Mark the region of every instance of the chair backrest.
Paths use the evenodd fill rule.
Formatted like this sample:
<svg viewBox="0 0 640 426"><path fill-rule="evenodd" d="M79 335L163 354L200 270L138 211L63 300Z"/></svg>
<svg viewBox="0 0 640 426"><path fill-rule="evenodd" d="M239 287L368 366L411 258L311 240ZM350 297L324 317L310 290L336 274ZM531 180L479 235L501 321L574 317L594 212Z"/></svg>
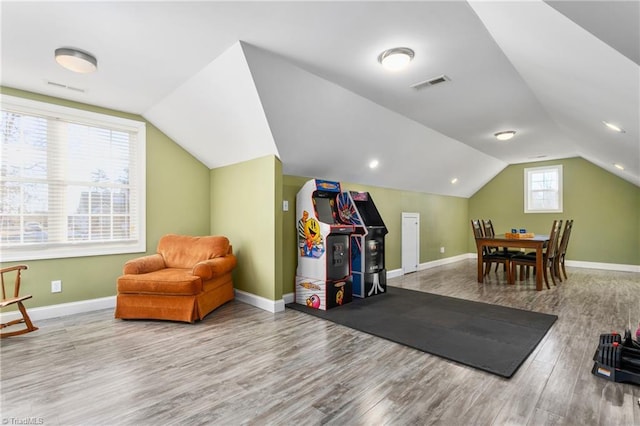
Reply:
<svg viewBox="0 0 640 426"><path fill-rule="evenodd" d="M546 259L552 258L557 254L558 250L558 239L562 224L563 220L554 220L549 237L549 241L545 255Z"/></svg>
<svg viewBox="0 0 640 426"><path fill-rule="evenodd" d="M192 236L184 235L168 234L161 237L156 251L163 257L166 267L173 268L191 268L197 263L201 261L226 256L229 252L230 243L227 237L223 236Z"/></svg>
<svg viewBox="0 0 640 426"><path fill-rule="evenodd" d="M573 222L572 218L571 220L566 221L564 229L558 250L558 254L562 256L566 254L568 243L572 228Z"/></svg>
<svg viewBox="0 0 640 426"><path fill-rule="evenodd" d="M480 220L475 219L477 220L471 220L472 229L474 234L474 238L480 238L484 237L484 236Z"/></svg>
<svg viewBox="0 0 640 426"><path fill-rule="evenodd" d="M5 274L11 272L16 271L13 291L13 295L9 296L9 298L15 298L19 297L21 277L22 270L28 269L27 265L16 265L14 266L8 267L0 269L0 279L2 287L2 300L8 299L5 284Z"/></svg>
<svg viewBox="0 0 640 426"><path fill-rule="evenodd" d="M482 220L483 229L485 237L494 237L495 233L493 225L491 220L489 219L484 219L486 220Z"/></svg>

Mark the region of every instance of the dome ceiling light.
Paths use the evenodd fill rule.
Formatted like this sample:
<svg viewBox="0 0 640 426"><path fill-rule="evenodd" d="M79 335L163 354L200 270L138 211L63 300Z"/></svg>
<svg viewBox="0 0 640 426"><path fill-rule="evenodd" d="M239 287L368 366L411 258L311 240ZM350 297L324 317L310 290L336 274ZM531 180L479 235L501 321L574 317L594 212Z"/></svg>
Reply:
<svg viewBox="0 0 640 426"><path fill-rule="evenodd" d="M411 61L414 58L415 54L413 50L409 48L403 47L398 47L396 48L388 49L381 53L378 57L378 62L386 69L392 71L398 71L405 68Z"/></svg>
<svg viewBox="0 0 640 426"><path fill-rule="evenodd" d="M495 133L494 135L498 140L502 141L506 141L511 139L515 136L516 132L517 131L511 130L507 131L503 131Z"/></svg>
<svg viewBox="0 0 640 426"><path fill-rule="evenodd" d="M97 70L97 59L89 53L72 48L59 48L55 50L55 58L57 63L68 70L79 73L90 73Z"/></svg>

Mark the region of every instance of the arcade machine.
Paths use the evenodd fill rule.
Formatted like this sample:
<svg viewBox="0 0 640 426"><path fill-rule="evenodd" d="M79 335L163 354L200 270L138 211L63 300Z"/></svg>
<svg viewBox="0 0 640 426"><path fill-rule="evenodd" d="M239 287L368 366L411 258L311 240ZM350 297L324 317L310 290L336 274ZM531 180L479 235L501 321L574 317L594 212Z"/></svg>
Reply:
<svg viewBox="0 0 640 426"><path fill-rule="evenodd" d="M296 196L296 206L298 239L298 261L295 288L295 302L317 309L326 310L352 301L352 295L349 238L355 227L341 220L337 207L336 199L341 191L340 182L313 179L306 182Z"/></svg>
<svg viewBox="0 0 640 426"><path fill-rule="evenodd" d="M351 236L351 254L353 285L353 295L362 298L368 297L386 292L385 246L384 239L388 231L369 193L349 191L341 193L338 199L339 203L338 208L343 218L354 225L356 230Z"/></svg>

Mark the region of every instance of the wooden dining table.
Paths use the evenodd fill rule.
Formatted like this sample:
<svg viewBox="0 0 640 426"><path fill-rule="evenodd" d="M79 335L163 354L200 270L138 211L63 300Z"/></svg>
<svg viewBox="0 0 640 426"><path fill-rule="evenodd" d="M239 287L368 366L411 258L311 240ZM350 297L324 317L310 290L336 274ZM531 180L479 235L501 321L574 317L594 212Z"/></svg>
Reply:
<svg viewBox="0 0 640 426"><path fill-rule="evenodd" d="M483 283L484 273L483 267L484 263L483 254L485 247L512 248L516 248L535 249L536 255L536 291L542 291L543 269L543 249L549 241L549 235L535 235L531 238L508 238L503 234L492 237L482 237L476 238L477 251L478 255L477 270L477 279L479 283ZM511 277L510 285L514 283L515 277ZM509 277L511 274L507 274Z"/></svg>

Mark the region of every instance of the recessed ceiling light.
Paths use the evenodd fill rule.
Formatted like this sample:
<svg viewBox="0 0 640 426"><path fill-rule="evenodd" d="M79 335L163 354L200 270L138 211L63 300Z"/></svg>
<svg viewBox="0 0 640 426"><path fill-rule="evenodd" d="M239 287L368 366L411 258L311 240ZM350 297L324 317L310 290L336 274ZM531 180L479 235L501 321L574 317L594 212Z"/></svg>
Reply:
<svg viewBox="0 0 640 426"><path fill-rule="evenodd" d="M511 130L507 131L503 131L495 133L494 135L498 140L505 141L509 140L515 136L516 132L517 131Z"/></svg>
<svg viewBox="0 0 640 426"><path fill-rule="evenodd" d="M369 168L373 169L378 167L379 163L379 161L375 159L369 162Z"/></svg>
<svg viewBox="0 0 640 426"><path fill-rule="evenodd" d="M616 163L615 162L614 167L620 170L624 170L625 169L623 165Z"/></svg>
<svg viewBox="0 0 640 426"><path fill-rule="evenodd" d="M97 70L97 59L92 55L86 52L71 48L59 48L55 50L55 59L60 65L69 70L79 73L89 73Z"/></svg>
<svg viewBox="0 0 640 426"><path fill-rule="evenodd" d="M383 52L378 56L378 60L382 65L386 69L393 71L397 71L402 69L406 67L411 61L414 57L415 53L412 49L404 47L399 47L395 48L389 49Z"/></svg>
<svg viewBox="0 0 640 426"><path fill-rule="evenodd" d="M614 124L610 123L606 121L602 121L603 124L610 129L615 131L619 133L625 133L625 130L618 126Z"/></svg>
<svg viewBox="0 0 640 426"><path fill-rule="evenodd" d="M454 178L451 180L451 184L456 184L458 182L458 178Z"/></svg>

